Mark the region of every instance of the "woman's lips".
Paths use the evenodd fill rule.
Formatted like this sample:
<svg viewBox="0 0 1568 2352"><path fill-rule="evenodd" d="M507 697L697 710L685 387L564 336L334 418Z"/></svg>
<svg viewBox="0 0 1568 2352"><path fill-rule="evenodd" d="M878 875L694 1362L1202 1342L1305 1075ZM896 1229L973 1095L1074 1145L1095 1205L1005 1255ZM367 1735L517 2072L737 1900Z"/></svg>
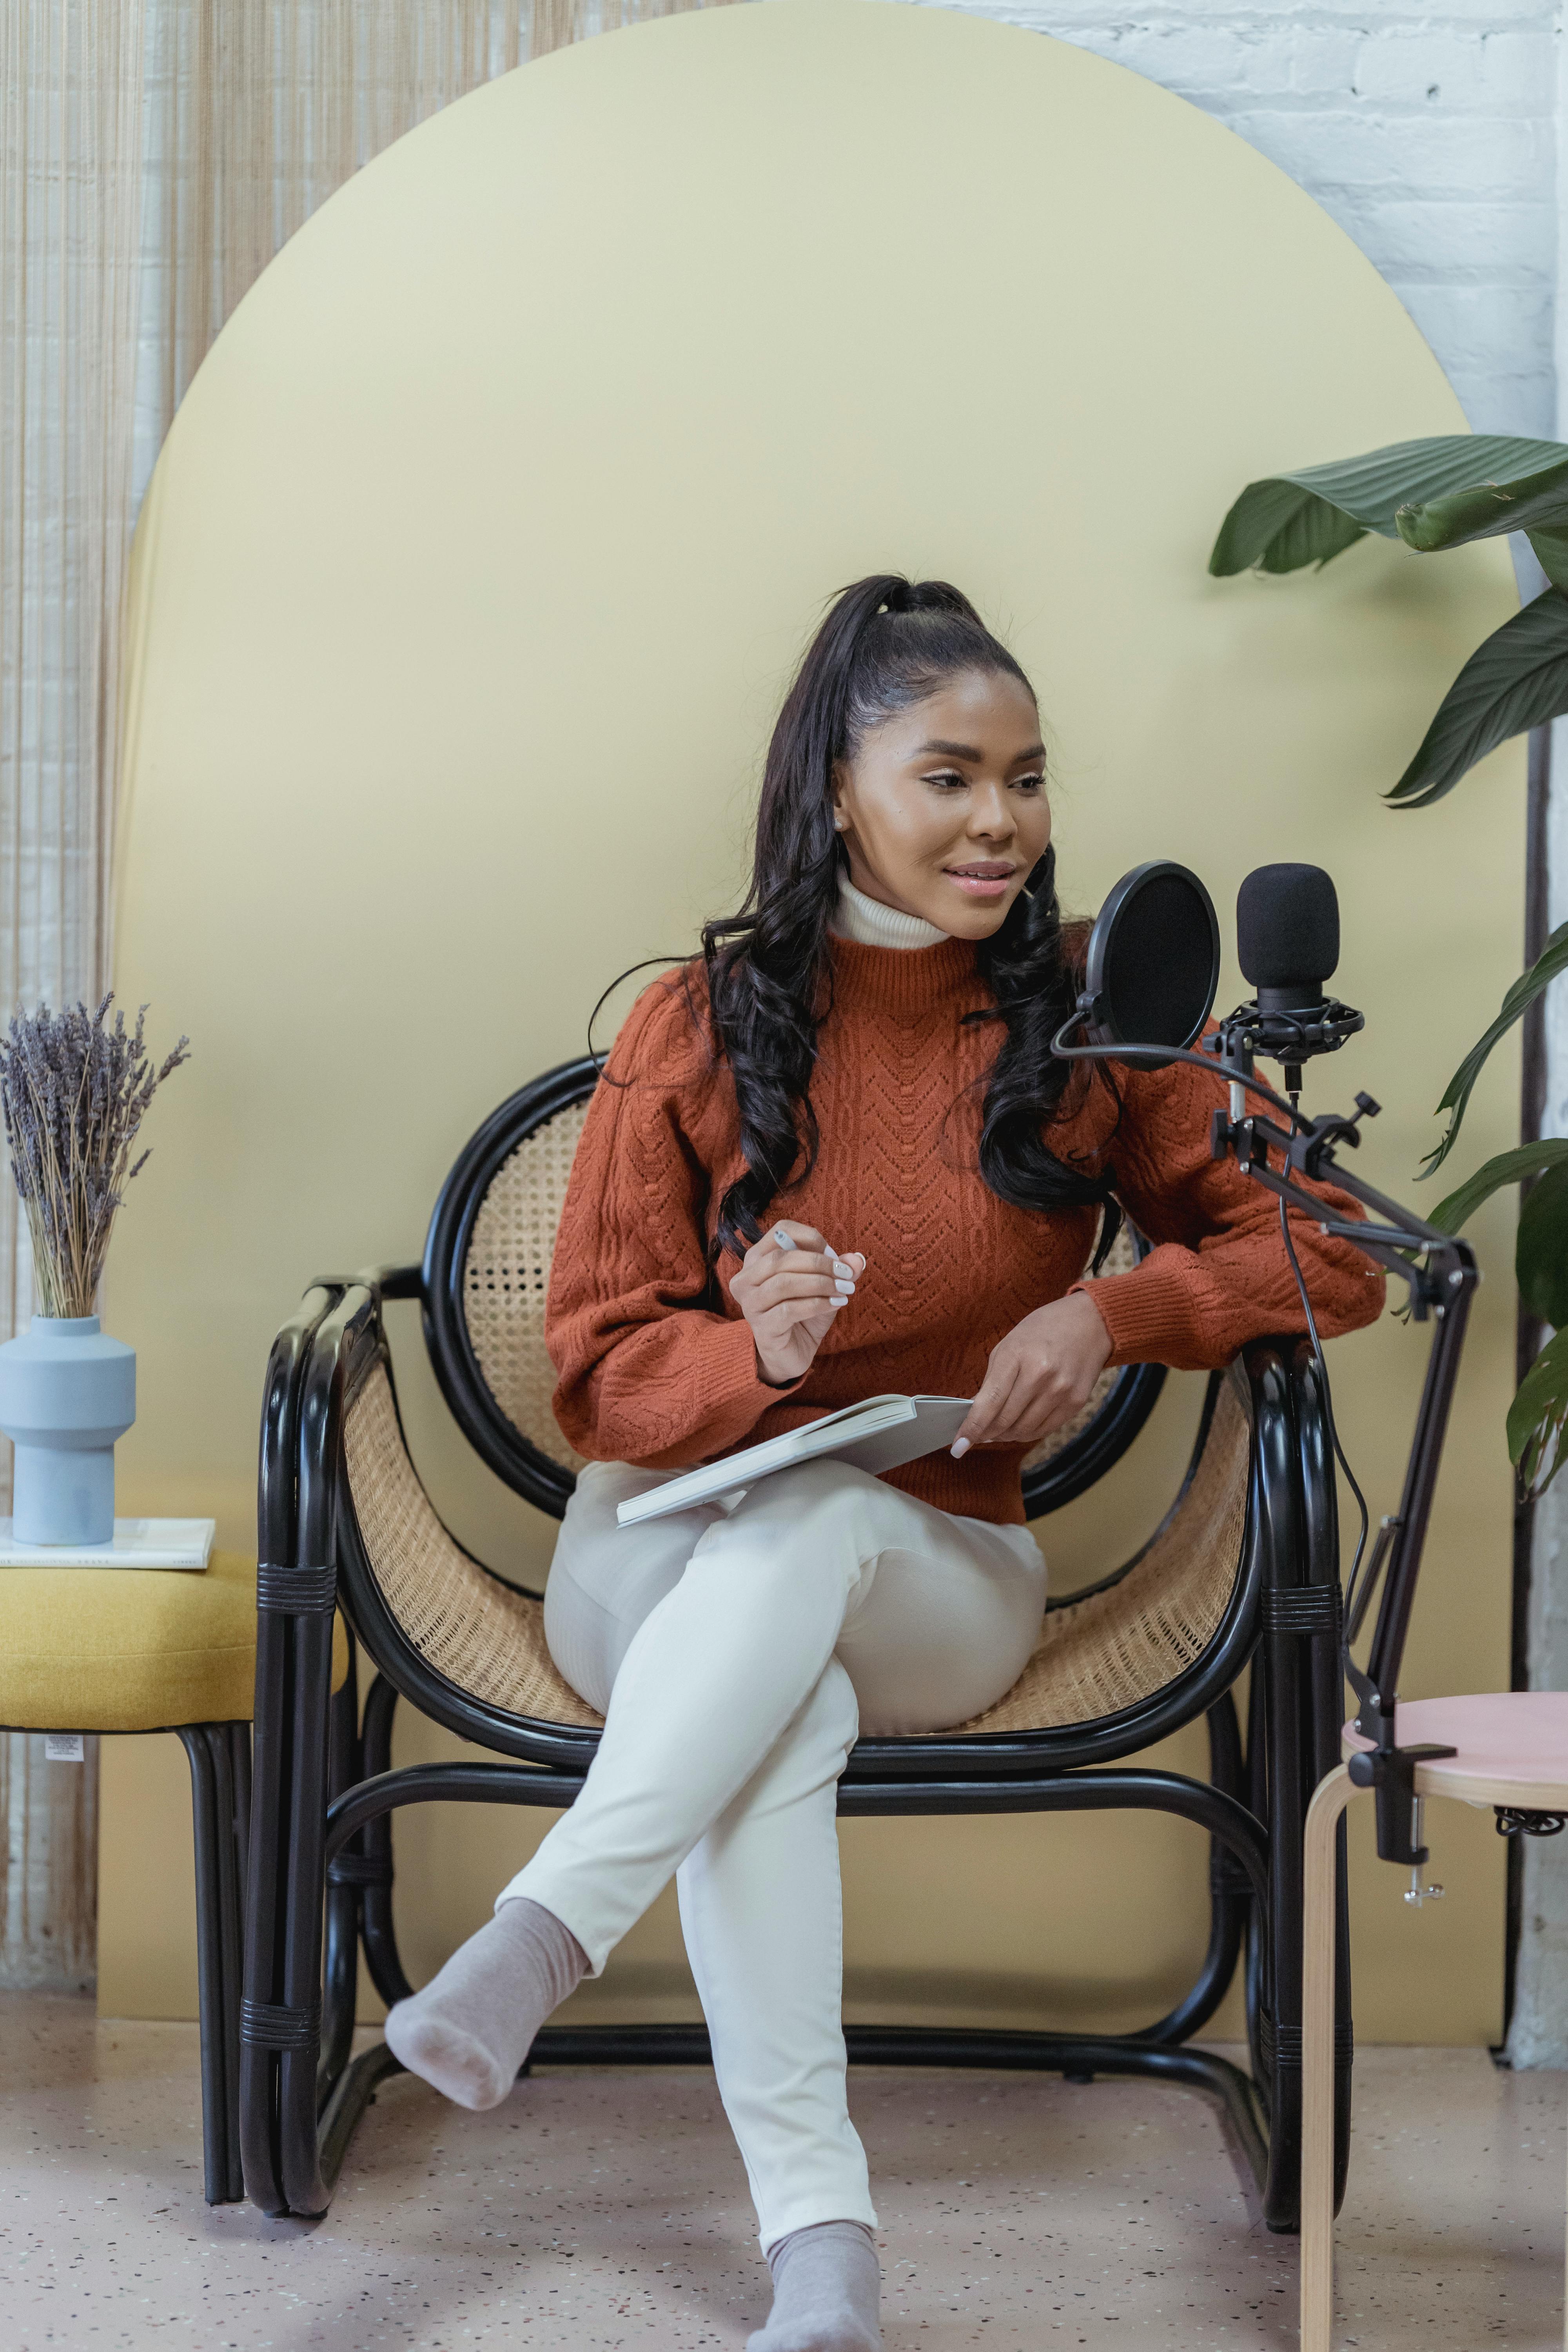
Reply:
<svg viewBox="0 0 1568 2352"><path fill-rule="evenodd" d="M962 869L944 869L948 879L967 895L978 899L994 901L1005 895L1012 878L1013 868L997 871Z"/></svg>

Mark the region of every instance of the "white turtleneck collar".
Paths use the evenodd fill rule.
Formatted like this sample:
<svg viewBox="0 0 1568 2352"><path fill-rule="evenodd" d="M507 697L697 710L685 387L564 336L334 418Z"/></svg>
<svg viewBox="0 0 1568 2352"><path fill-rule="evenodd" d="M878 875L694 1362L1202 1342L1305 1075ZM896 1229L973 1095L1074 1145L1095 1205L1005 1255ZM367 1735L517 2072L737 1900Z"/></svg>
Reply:
<svg viewBox="0 0 1568 2352"><path fill-rule="evenodd" d="M887 906L859 891L846 877L841 875L838 901L829 924L830 931L861 945L904 950L926 949L942 943L951 936L921 918Z"/></svg>

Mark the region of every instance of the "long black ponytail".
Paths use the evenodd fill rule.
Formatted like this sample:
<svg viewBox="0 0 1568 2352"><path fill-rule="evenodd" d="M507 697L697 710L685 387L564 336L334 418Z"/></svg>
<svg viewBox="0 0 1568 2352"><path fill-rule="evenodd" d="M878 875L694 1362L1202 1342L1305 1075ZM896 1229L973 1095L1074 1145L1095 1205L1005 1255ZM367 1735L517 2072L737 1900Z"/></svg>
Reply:
<svg viewBox="0 0 1568 2352"><path fill-rule="evenodd" d="M939 580L914 583L899 575L870 575L836 599L803 661L776 721L764 768L750 888L739 912L704 926L702 940L713 1040L734 1085L745 1170L721 1198L711 1256L742 1251L759 1237L769 1205L811 1172L820 1139L809 1094L819 1025L832 1002L829 927L845 864L833 817L835 764L852 757L868 730L965 672L1009 675L1034 694L1024 670L957 589ZM1097 1265L1109 1248L1120 1219L1106 1174L1064 1164L1047 1149L1043 1132L1058 1111L1071 1066L1050 1057L1047 1040L1071 1013L1076 987L1065 954L1052 853L1047 852L997 932L976 947L977 962L995 1002L970 1019L1001 1022L1005 1033L986 1087L979 1147L980 1174L992 1191L1012 1205L1037 1212L1096 1204L1104 1208Z"/></svg>

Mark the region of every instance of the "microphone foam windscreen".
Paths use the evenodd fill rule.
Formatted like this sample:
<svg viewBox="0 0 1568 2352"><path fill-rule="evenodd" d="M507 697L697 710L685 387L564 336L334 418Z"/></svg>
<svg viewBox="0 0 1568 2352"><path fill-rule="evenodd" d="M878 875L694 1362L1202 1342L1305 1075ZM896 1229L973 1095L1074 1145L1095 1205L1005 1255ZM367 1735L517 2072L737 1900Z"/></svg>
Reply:
<svg viewBox="0 0 1568 2352"><path fill-rule="evenodd" d="M1247 877L1238 891L1237 919L1238 960L1244 975L1255 987L1276 988L1310 982L1325 982L1335 971L1339 958L1340 929L1337 896L1331 876L1319 866L1283 862L1257 869Z"/></svg>

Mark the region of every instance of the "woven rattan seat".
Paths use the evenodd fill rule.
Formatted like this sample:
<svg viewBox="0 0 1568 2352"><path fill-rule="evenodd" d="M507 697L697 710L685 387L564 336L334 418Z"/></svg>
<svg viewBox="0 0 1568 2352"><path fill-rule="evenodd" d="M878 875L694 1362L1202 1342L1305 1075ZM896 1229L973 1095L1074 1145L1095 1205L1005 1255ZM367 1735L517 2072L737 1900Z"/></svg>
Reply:
<svg viewBox="0 0 1568 2352"><path fill-rule="evenodd" d="M1217 1629L1235 1584L1241 1548L1248 1444L1247 1415L1235 1387L1227 1381L1215 1404L1215 1423L1190 1484L1153 1539L1115 1582L1048 1614L1039 1644L1016 1685L990 1708L961 1727L966 1733L1013 1733L1089 1721L1147 1699L1197 1659ZM345 1452L350 1488L368 1561L390 1609L410 1643L439 1675L486 1704L533 1720L591 1727L602 1721L562 1680L545 1647L542 1602L502 1583L464 1552L441 1525L405 1449L387 1371L378 1367L362 1386L345 1418Z"/></svg>
<svg viewBox="0 0 1568 2352"><path fill-rule="evenodd" d="M603 1720L565 1685L548 1655L540 1599L518 1591L490 1575L462 1550L442 1525L414 1469L404 1444L387 1371L380 1367L372 1372L346 1413L344 1441L349 1484L365 1553L390 1611L415 1648L447 1680L486 1704L522 1717L594 1727Z"/></svg>

